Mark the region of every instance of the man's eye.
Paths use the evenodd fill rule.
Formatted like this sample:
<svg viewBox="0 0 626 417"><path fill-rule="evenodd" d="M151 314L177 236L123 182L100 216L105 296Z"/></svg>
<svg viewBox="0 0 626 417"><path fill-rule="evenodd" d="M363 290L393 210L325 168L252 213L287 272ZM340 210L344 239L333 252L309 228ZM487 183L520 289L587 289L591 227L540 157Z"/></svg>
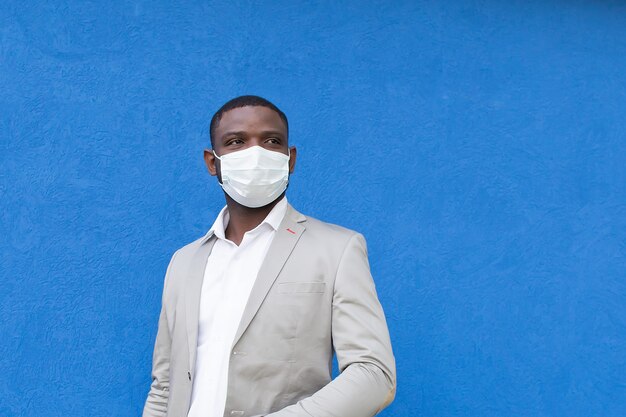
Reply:
<svg viewBox="0 0 626 417"><path fill-rule="evenodd" d="M271 142L277 144L280 143L280 140L276 138L268 138L268 141L273 141Z"/></svg>
<svg viewBox="0 0 626 417"><path fill-rule="evenodd" d="M240 139L234 139L228 142L229 145L234 144L242 143L244 142Z"/></svg>

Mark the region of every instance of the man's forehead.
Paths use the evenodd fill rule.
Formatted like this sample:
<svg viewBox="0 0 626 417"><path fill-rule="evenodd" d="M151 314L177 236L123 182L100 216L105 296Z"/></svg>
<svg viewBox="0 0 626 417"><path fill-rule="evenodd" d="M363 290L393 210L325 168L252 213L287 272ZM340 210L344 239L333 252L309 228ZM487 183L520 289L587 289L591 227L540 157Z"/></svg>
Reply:
<svg viewBox="0 0 626 417"><path fill-rule="evenodd" d="M219 130L224 131L224 128L228 127L228 131L235 126L241 126L239 127L263 125L274 128L285 129L285 123L277 112L267 107L261 106L247 106L229 110L222 115L218 127Z"/></svg>

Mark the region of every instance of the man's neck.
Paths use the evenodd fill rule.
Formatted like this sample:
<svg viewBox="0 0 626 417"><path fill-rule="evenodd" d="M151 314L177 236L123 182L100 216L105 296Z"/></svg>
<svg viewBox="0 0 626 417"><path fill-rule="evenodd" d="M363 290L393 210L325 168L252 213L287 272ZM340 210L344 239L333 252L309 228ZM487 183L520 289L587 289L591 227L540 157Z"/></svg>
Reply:
<svg viewBox="0 0 626 417"><path fill-rule="evenodd" d="M230 196L226 195L226 199L229 215L229 220L225 232L225 237L239 246L245 233L257 227L267 216L276 204L284 198L284 194L273 202L266 206L255 208L250 208L242 205L234 201Z"/></svg>

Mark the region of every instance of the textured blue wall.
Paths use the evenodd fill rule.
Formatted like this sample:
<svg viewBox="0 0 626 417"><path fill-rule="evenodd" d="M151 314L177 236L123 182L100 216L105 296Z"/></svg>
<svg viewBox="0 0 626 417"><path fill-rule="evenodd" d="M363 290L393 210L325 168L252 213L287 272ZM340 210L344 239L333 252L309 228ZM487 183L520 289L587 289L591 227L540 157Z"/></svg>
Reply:
<svg viewBox="0 0 626 417"><path fill-rule="evenodd" d="M0 274L0 416L134 416L140 413L149 386L151 358L165 268L174 250L206 233L223 203L223 195L201 161L211 114L226 100L245 93L264 95L288 113L299 160L287 196L303 213L362 231L368 241L371 266L388 319L398 367L398 395L384 416L626 416L626 5L619 1L454 1L441 2L272 2L272 6L240 2L97 2L49 2L39 5L4 0L0 8Z"/></svg>

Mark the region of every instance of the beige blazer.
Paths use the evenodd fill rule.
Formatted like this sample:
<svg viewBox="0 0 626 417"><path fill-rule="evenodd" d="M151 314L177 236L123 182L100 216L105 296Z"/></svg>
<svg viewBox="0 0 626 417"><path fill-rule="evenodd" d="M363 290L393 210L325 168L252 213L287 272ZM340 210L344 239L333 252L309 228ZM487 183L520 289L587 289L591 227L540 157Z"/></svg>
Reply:
<svg viewBox="0 0 626 417"><path fill-rule="evenodd" d="M360 417L373 416L393 401L396 390L395 362L386 321L370 271L365 239L360 233L301 214L288 204L286 214L272 241L254 284L233 342L229 365L227 394L224 417L332 417ZM199 303L205 266L216 237L210 233L180 248L173 254L165 275L161 309L153 355L152 380L143 411L143 417L186 417L189 411L197 344ZM336 354L340 375L331 380L333 350Z"/></svg>

